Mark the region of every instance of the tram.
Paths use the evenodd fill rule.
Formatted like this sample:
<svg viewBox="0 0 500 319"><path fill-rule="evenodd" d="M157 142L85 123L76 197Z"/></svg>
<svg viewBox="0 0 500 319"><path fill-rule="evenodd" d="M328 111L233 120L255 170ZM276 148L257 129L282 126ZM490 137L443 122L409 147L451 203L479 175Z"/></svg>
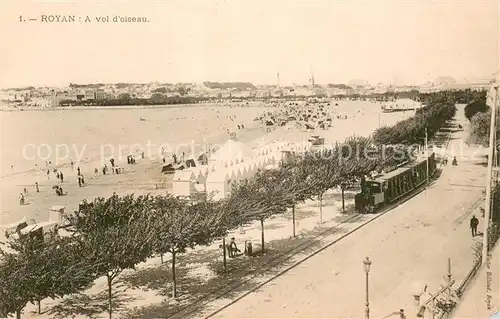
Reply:
<svg viewBox="0 0 500 319"><path fill-rule="evenodd" d="M395 202L427 182L427 160L428 164L429 178L435 174L437 167L435 153L433 152L427 156L420 156L414 161L405 164L392 171L373 178L361 181L361 192L355 195L355 207L358 212L364 212L371 213L387 204Z"/></svg>

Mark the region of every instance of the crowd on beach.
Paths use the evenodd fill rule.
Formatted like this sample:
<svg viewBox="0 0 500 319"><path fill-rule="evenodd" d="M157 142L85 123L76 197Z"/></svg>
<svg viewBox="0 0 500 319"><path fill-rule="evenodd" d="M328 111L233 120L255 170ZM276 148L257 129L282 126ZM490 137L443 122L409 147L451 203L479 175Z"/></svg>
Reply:
<svg viewBox="0 0 500 319"><path fill-rule="evenodd" d="M47 181L49 181L49 185L57 196L63 196L69 194L61 187L67 180L67 175L71 178L76 172L76 180L79 187L85 187L86 179L78 163L76 165L72 159L70 162L63 165L53 165L52 161L45 161L45 168L40 168L38 164L35 164L34 170L38 176L38 180L33 183L36 194L40 192L40 188L44 186L39 184L41 175L46 175ZM224 124L221 126L229 137L233 135L235 131L241 131L245 129L244 121L240 120L236 113L230 114L222 114L218 108L212 107L212 111L217 119L223 119ZM101 167L97 167L93 168L94 178L100 175L117 174L124 174L124 167L119 167L113 158L108 158L109 163L103 163ZM166 150L162 148L161 153L161 157L163 164L167 164L172 163L177 164L181 164L188 160L184 151L182 154L167 154ZM23 191L19 193L19 204L23 205L27 204L28 190L25 186ZM127 157L127 164L136 164L136 155L129 154ZM138 155L143 159L145 158L145 153L142 149L137 151ZM55 177L56 184L52 186L50 182ZM11 170L15 175L14 165L11 165ZM170 122L178 118L169 118ZM90 171L93 169L88 167L86 169ZM90 165L96 161L91 160ZM170 155L171 161L168 160Z"/></svg>
<svg viewBox="0 0 500 319"><path fill-rule="evenodd" d="M282 105L278 108L272 111L268 111L254 119L268 126L285 126L290 123L294 124L298 127L303 127L306 129L313 129L317 128L326 129L333 126L332 125L333 120L345 120L351 117L355 118L357 114L364 115L364 111L361 109L357 109L355 113L350 115L340 113L338 109L338 103L313 103L306 102L304 103L290 102Z"/></svg>

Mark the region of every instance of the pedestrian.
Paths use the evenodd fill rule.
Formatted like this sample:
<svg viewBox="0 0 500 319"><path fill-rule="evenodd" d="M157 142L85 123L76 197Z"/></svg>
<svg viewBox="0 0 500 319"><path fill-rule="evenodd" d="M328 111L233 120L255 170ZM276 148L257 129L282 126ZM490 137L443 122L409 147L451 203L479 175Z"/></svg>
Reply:
<svg viewBox="0 0 500 319"><path fill-rule="evenodd" d="M60 179L60 174L58 171L56 174L56 177L59 181Z"/></svg>
<svg viewBox="0 0 500 319"><path fill-rule="evenodd" d="M80 172L80 168L78 165L77 170L77 175L80 175L81 171Z"/></svg>
<svg viewBox="0 0 500 319"><path fill-rule="evenodd" d="M240 252L240 251L237 246L235 242L235 238L233 237L232 236L229 246L229 256L232 258L236 257L236 253Z"/></svg>
<svg viewBox="0 0 500 319"><path fill-rule="evenodd" d="M24 205L25 203L25 198L23 194L24 193L20 193L19 199L20 205Z"/></svg>
<svg viewBox="0 0 500 319"><path fill-rule="evenodd" d="M78 183L79 187L82 187L82 179L81 175L78 175Z"/></svg>
<svg viewBox="0 0 500 319"><path fill-rule="evenodd" d="M474 214L470 221L470 226L472 234L472 237L475 237L477 234L477 229L479 222L479 221Z"/></svg>
<svg viewBox="0 0 500 319"><path fill-rule="evenodd" d="M50 179L50 169L48 169L47 172L47 179Z"/></svg>
<svg viewBox="0 0 500 319"><path fill-rule="evenodd" d="M73 171L74 167L74 163L71 159L70 166L71 164L71 168Z"/></svg>
<svg viewBox="0 0 500 319"><path fill-rule="evenodd" d="M23 188L25 189L23 190L25 195L28 195L28 191L27 188Z"/></svg>
<svg viewBox="0 0 500 319"><path fill-rule="evenodd" d="M39 187L38 182L35 182L35 186L37 194L39 191Z"/></svg>
<svg viewBox="0 0 500 319"><path fill-rule="evenodd" d="M98 175L98 170L99 169L95 168L94 173L97 178Z"/></svg>
<svg viewBox="0 0 500 319"><path fill-rule="evenodd" d="M60 176L61 184L64 180L64 176L62 172L60 172Z"/></svg>

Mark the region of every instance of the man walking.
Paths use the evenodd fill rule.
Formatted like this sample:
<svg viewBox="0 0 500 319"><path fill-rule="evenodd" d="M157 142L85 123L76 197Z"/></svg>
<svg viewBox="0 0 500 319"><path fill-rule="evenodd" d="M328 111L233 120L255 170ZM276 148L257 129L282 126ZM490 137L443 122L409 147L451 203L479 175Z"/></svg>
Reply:
<svg viewBox="0 0 500 319"><path fill-rule="evenodd" d="M470 221L470 226L472 234L472 237L475 237L477 234L477 229L479 222L479 221L474 214Z"/></svg>

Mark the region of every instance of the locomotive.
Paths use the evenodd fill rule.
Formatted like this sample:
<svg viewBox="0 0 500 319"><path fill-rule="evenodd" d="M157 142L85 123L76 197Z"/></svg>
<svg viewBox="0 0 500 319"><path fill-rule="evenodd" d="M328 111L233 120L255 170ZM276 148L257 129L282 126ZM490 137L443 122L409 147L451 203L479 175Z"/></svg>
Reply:
<svg viewBox="0 0 500 319"><path fill-rule="evenodd" d="M374 178L366 179L361 179L361 192L355 195L355 207L358 212L366 212L371 213L387 204L395 202L427 182L427 160L428 162L428 168L429 178L435 174L437 167L435 152L426 155L420 156L415 160L402 165L390 172L378 176Z"/></svg>

